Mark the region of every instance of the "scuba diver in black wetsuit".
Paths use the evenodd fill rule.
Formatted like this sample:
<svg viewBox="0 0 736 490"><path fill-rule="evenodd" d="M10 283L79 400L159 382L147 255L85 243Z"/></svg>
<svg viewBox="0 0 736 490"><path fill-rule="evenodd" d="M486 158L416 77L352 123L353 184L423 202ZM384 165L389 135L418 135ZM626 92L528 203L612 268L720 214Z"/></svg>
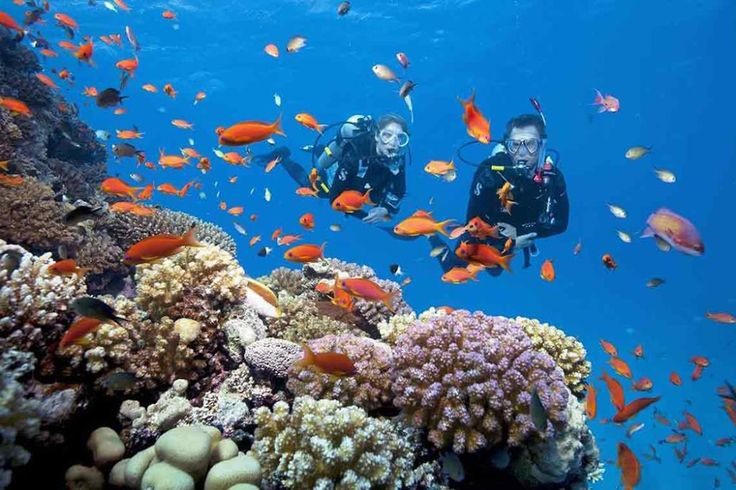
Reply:
<svg viewBox="0 0 736 490"><path fill-rule="evenodd" d="M327 145L313 148L313 168L319 173L320 181L316 186L317 196L329 198L331 204L343 191L354 190L363 193L370 189L370 200L376 205L367 212L360 210L350 214L368 223L390 220L399 210L399 205L406 192L406 159L409 140L408 125L402 117L388 113L375 122L368 116L354 115L340 125L337 136ZM307 171L299 164L290 158L291 152L283 146L268 154L254 157L254 161L262 164L280 156L280 164L301 187L312 187Z"/></svg>
<svg viewBox="0 0 736 490"><path fill-rule="evenodd" d="M490 157L481 163L475 173L470 191L466 222L478 217L490 225L498 225L499 238L488 238L485 242L501 250L510 238L513 246L509 253L524 252L524 267L530 266L530 257L538 254L534 240L560 234L567 229L569 214L569 202L564 178L559 168L555 166L551 157L545 154L547 134L544 119L537 114L525 114L512 119L507 123L503 144L497 144ZM511 185L512 203L508 212L502 204L498 192L507 182ZM466 264L450 252L441 264L445 272L454 267L462 267ZM444 244L440 237L432 236L430 242L433 248ZM487 269L493 276L501 273L501 267ZM460 239L471 242L480 241L465 234Z"/></svg>

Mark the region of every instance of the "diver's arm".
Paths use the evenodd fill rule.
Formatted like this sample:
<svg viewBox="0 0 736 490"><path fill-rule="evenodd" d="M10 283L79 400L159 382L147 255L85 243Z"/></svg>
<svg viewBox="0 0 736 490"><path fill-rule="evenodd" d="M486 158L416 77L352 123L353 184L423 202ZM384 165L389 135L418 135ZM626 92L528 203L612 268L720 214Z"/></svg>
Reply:
<svg viewBox="0 0 736 490"><path fill-rule="evenodd" d="M553 218L552 222L548 223L538 223L535 230L538 238L548 237L562 233L567 229L569 218L569 201L565 181L562 173L558 170L551 183L553 187L550 196L551 200L550 205L550 211L547 218Z"/></svg>
<svg viewBox="0 0 736 490"><path fill-rule="evenodd" d="M476 170L470 190L467 212L467 216L466 223L476 217L479 217L490 224L494 224L501 220L498 210L496 191L499 186L496 178L490 167L496 156L481 163L480 167Z"/></svg>

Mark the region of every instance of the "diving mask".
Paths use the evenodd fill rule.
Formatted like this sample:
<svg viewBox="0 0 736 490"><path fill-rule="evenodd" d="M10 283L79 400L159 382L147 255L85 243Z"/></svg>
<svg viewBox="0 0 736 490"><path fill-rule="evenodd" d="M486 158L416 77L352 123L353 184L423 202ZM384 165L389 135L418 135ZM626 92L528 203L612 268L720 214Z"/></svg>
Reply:
<svg viewBox="0 0 736 490"><path fill-rule="evenodd" d="M388 144L395 139L399 147L402 148L407 146L409 142L409 135L403 131L397 133L392 131L388 129L382 129L378 134L380 141L384 144Z"/></svg>
<svg viewBox="0 0 736 490"><path fill-rule="evenodd" d="M511 154L516 155L520 150L523 145L528 154L535 154L539 149L541 142L539 139L533 138L521 140L511 139L510 138L505 141L505 147Z"/></svg>

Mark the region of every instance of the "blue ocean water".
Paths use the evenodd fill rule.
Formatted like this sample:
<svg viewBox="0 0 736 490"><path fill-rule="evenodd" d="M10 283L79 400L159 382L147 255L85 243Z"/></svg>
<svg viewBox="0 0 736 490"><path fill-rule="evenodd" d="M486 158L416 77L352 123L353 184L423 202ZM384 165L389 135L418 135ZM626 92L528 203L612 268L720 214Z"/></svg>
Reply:
<svg viewBox="0 0 736 490"><path fill-rule="evenodd" d="M126 179L133 171L156 183L171 182L178 187L196 177L207 197L201 200L193 189L185 199L157 194L153 202L218 223L237 239L241 265L254 277L286 264L270 236L275 227L303 235L311 243L327 242L326 255L369 265L388 278L390 264L397 262L412 280L403 293L415 310L444 305L510 316L523 315L549 322L584 341L594 368L590 382L599 389L599 418L591 422L605 461L615 461L617 441L626 441L639 456L653 443L663 462L644 461L641 489L712 488L717 477L724 487L733 484L724 470L736 456L735 449L715 447L714 440L736 434L714 390L726 379L734 379L734 326L713 323L703 317L706 311L736 311L731 248L734 173L733 102L736 4L728 0L645 2L601 0L556 2L455 0L354 1L350 14L338 19L334 0L287 0L128 2L133 11L116 13L87 1L56 2L92 35L119 33L130 24L141 43L140 66L127 88L126 115L114 116L80 94L84 86L117 86L120 76L113 63L134 54L127 44L115 49L96 43L95 67L80 66L68 56L45 62L47 67L67 67L77 76L75 85L62 91L81 106L81 118L96 130L139 128L146 136L136 144L155 161L159 148L174 154L193 137L197 149L213 161L213 170L204 176L196 169L153 171L109 159L109 173ZM474 89L479 107L491 120L493 134L500 137L507 118L532 111L527 98L534 96L542 102L549 124L550 146L559 151L571 201L570 226L564 234L539 242L540 254L528 270L515 260L513 273L460 285L447 285L425 239L401 242L376 228L333 212L326 201L295 196L295 185L281 168L265 175L262 169L227 166L214 156L215 127L249 119L271 121L282 113L286 138L277 137L308 167L309 155L297 149L314 141L315 134L292 120L295 113L309 112L325 123L341 121L353 114L407 113L396 86L376 78L370 67L383 62L404 76L393 55L404 50L412 62L405 76L418 83L413 96L416 120L411 129L412 160L401 218L418 209L431 209L435 217L464 220L473 168L459 163L458 179L448 184L422 171L427 160L449 158L467 138L457 97L467 98ZM614 343L637 377L650 376L654 382L653 394L662 396L657 409L677 421L685 409L697 415L705 431L702 437L689 433L688 458L713 457L721 467L679 465L670 446L657 444L672 431L654 422L651 408L637 417L646 427L627 440L624 428L600 422L614 413L599 375L610 368L598 342L602 337ZM649 213L666 206L693 221L703 236L707 252L701 257L659 252L652 240L638 238ZM597 114L592 104L595 88L620 98L620 112ZM174 99L140 90L142 83L173 84L180 94ZM698 382L690 381L692 355L706 355L712 363ZM539 279L539 267L546 258L553 259L558 276L552 284ZM635 145L653 146L653 153L635 162L624 158L625 149ZM296 33L307 37L307 47L295 54L285 54L285 42ZM619 472L611 462L599 489L619 489ZM317 226L314 232L301 231L296 219L307 210L315 214ZM654 177L654 166L674 171L678 182L667 185ZM235 219L218 208L219 201L246 207L244 215ZM612 202L628 210L628 219L616 220L605 205ZM278 60L265 55L262 48L273 41L283 49ZM194 131L183 131L169 124L174 117L194 122ZM611 252L620 267L607 271L599 258ZM672 370L683 376L683 387L674 387L667 379ZM646 288L645 282L656 275L667 282L657 289ZM636 361L631 352L637 343L644 345L646 359ZM467 153L481 160L490 150L477 145ZM268 258L255 255L264 243L276 249ZM618 240L616 229L633 235L630 245ZM160 17L164 8L178 13L173 22ZM208 98L196 106L191 102L200 89ZM260 233L264 241L250 248L247 240ZM246 227L248 237L235 232L233 220ZM62 40L63 33L44 30L52 41ZM580 256L571 252L580 239L584 245ZM259 143L253 152L271 151L267 143ZM284 99L281 108L274 106L274 92ZM333 222L342 225L340 233L327 230ZM273 196L269 203L263 198L266 187ZM627 386L627 400L636 396ZM237 174L237 184L226 181Z"/></svg>

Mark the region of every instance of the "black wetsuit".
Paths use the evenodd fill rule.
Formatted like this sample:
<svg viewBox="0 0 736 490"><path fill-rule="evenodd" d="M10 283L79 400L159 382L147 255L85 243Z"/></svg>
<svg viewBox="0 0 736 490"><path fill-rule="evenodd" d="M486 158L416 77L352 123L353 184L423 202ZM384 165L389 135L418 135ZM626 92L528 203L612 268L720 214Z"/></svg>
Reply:
<svg viewBox="0 0 736 490"><path fill-rule="evenodd" d="M490 166L513 166L511 156L504 152L500 152L482 162L475 173L470 191L466 223L475 217L479 217L489 224L506 223L515 227L517 236L533 233L537 234L535 239L548 237L564 232L568 226L569 212L569 202L564 177L559 169L555 167L545 173L547 183L535 182L533 178L514 169L504 170L503 177L496 171L492 170ZM504 176L512 185L513 202L519 203L511 207L511 214L506 213L496 192L505 184ZM463 267L467 264L455 256L452 249L445 260L441 262L443 270L447 271L453 267ZM507 238L498 239L489 238L484 242L501 250ZM437 237L433 237L430 241L433 247L444 243ZM493 275L500 275L501 267L486 269ZM466 234L459 240L480 241Z"/></svg>
<svg viewBox="0 0 736 490"><path fill-rule="evenodd" d="M398 156L401 160L398 172L395 174L381 162L385 158L376 154L375 143L372 131L341 143L342 150L329 193L329 198L331 203L343 192L347 190L356 190L360 192L364 192L371 188L370 198L372 202L387 209L390 215L396 215L399 210L399 205L406 192L406 180L404 156Z"/></svg>

